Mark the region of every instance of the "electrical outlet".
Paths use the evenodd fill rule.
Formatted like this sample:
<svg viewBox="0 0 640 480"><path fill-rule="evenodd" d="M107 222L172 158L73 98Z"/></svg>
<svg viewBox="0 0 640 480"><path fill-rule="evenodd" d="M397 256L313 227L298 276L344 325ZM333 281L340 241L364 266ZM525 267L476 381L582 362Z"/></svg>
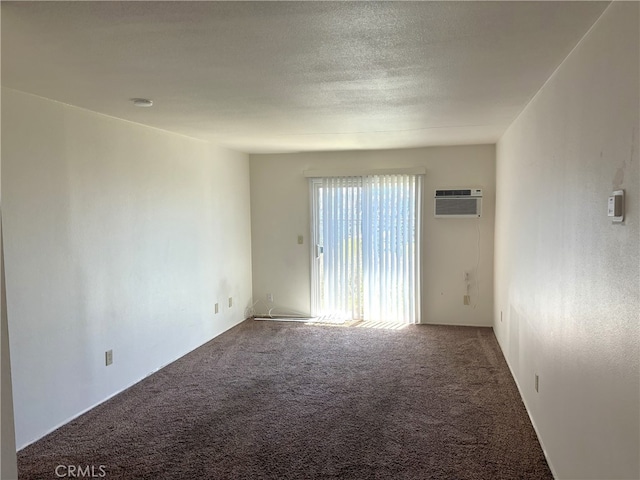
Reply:
<svg viewBox="0 0 640 480"><path fill-rule="evenodd" d="M470 296L468 295L464 295L463 300L463 304L466 305L470 305Z"/></svg>
<svg viewBox="0 0 640 480"><path fill-rule="evenodd" d="M273 294L271 293L267 293L266 296L267 301L271 303L273 303L274 299Z"/></svg>
<svg viewBox="0 0 640 480"><path fill-rule="evenodd" d="M304 241L303 235L298 235L297 243L301 245L305 242Z"/></svg>
<svg viewBox="0 0 640 480"><path fill-rule="evenodd" d="M534 381L535 391L538 392L539 392L539 376L536 372Z"/></svg>
<svg viewBox="0 0 640 480"><path fill-rule="evenodd" d="M105 352L105 365L108 366L112 364L113 362L113 351L111 350L109 350Z"/></svg>
<svg viewBox="0 0 640 480"><path fill-rule="evenodd" d="M233 301L232 297L229 297L228 301L228 305L230 309L233 305Z"/></svg>
<svg viewBox="0 0 640 480"><path fill-rule="evenodd" d="M219 313L219 304L217 303L215 303L214 309L214 313L217 314Z"/></svg>

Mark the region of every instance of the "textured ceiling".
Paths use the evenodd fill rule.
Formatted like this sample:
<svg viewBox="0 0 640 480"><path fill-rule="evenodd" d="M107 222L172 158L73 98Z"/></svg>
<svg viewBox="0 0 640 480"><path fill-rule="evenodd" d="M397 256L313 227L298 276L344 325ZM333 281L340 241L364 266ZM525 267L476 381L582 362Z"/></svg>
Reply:
<svg viewBox="0 0 640 480"><path fill-rule="evenodd" d="M478 143L494 143L604 10L607 2L540 2L2 2L2 85L124 119L207 140L245 152L371 149ZM128 100L133 97L153 98L153 108L135 108Z"/></svg>

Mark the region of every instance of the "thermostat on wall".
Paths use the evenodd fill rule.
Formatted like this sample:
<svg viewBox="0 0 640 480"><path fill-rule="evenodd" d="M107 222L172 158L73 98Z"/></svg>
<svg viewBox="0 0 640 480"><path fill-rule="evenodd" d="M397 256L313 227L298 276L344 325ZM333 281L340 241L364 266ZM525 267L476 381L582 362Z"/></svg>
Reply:
<svg viewBox="0 0 640 480"><path fill-rule="evenodd" d="M608 199L608 216L612 218L612 222L617 223L624 221L624 190L613 191L612 195Z"/></svg>

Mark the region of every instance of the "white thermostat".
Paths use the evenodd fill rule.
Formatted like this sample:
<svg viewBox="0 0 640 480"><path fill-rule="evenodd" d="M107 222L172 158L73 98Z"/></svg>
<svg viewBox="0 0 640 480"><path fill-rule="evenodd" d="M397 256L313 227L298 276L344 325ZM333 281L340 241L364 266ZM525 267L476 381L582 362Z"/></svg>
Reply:
<svg viewBox="0 0 640 480"><path fill-rule="evenodd" d="M619 190L613 192L611 196L608 197L608 217L611 217L612 222L617 223L623 222L624 218L624 190Z"/></svg>

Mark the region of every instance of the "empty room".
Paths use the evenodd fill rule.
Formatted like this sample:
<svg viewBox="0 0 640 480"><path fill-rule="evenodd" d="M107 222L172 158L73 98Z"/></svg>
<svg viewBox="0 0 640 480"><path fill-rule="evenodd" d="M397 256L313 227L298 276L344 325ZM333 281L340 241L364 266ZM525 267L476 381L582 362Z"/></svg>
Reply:
<svg viewBox="0 0 640 480"><path fill-rule="evenodd" d="M1 464L1 480L80 478L129 479L640 479L640 3L633 1L244 2L240 1L4 2L0 2L1 38Z"/></svg>

